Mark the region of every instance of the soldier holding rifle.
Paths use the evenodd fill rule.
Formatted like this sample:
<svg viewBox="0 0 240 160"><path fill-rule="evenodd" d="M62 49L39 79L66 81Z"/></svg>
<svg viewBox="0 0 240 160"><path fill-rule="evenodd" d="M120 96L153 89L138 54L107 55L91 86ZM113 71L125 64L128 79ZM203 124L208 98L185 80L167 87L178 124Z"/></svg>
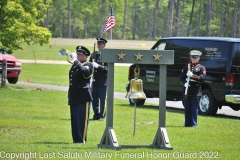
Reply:
<svg viewBox="0 0 240 160"><path fill-rule="evenodd" d="M181 84L184 86L183 89L183 100L185 115L185 122L184 127L193 127L197 126L197 119L198 113L199 99L202 95L202 92L200 82L204 81L204 78L206 74L206 70L205 67L200 64L199 63L200 57L202 54L201 52L196 50L192 50L190 53L190 66L189 68L187 64L184 68L183 67L180 77Z"/></svg>
<svg viewBox="0 0 240 160"><path fill-rule="evenodd" d="M92 99L91 91L90 86L90 79L92 75L93 68L92 63L90 63L86 61L88 56L90 55L90 51L86 48L82 46L77 46L76 49L77 56L74 54L69 54L72 58L72 62L73 64L69 72L69 82L68 99L68 103L70 106L71 125L73 142L76 143L85 143L87 139L88 117L89 107L88 103L93 100Z"/></svg>
<svg viewBox="0 0 240 160"><path fill-rule="evenodd" d="M93 98L92 105L94 113L92 120L104 120L105 114L105 102L106 98L107 82L107 73L108 67L107 63L101 63L101 49L102 49L106 46L107 40L103 38L97 38L97 46L98 50L96 53L95 49L91 56L89 62L92 62L94 69L93 79L92 88L92 92Z"/></svg>

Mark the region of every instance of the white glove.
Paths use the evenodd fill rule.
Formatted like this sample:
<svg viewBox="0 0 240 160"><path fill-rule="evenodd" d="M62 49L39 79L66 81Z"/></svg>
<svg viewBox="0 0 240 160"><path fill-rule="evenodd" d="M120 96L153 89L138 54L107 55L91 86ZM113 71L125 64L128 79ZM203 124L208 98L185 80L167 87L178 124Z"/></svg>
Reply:
<svg viewBox="0 0 240 160"><path fill-rule="evenodd" d="M98 68L99 66L99 64L95 62L92 62L92 64L94 68Z"/></svg>
<svg viewBox="0 0 240 160"><path fill-rule="evenodd" d="M72 59L73 63L76 59L77 61L77 57L76 54L70 53L69 55Z"/></svg>
<svg viewBox="0 0 240 160"><path fill-rule="evenodd" d="M186 76L191 77L193 76L193 73L190 71L188 71L186 75Z"/></svg>
<svg viewBox="0 0 240 160"><path fill-rule="evenodd" d="M187 87L187 83L185 83L184 85L185 89ZM188 86L190 86L189 84Z"/></svg>

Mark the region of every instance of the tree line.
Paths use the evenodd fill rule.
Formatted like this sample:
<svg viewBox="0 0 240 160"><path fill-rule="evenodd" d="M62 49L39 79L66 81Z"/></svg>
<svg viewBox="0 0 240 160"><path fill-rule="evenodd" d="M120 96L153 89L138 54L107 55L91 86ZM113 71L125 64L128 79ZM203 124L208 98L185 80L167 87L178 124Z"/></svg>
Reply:
<svg viewBox="0 0 240 160"><path fill-rule="evenodd" d="M12 50L21 49L21 43L36 44L41 44L49 43L51 37L58 38L75 38L82 39L99 37L127 40L156 40L163 37L182 36L201 36L224 37L240 37L240 0L17 0L0 0L0 46L4 46ZM116 25L110 32L104 33L103 32L110 10L110 5L112 6L116 21Z"/></svg>
<svg viewBox="0 0 240 160"><path fill-rule="evenodd" d="M110 11L110 6L111 4L115 14L116 25L112 30L112 38L115 39L140 40L154 40L162 37L181 36L203 36L226 37L240 37L240 0L67 0L55 0L48 8L44 25L42 25L51 31L53 37L72 38L84 38L103 37L110 38L110 33L102 33L103 30Z"/></svg>

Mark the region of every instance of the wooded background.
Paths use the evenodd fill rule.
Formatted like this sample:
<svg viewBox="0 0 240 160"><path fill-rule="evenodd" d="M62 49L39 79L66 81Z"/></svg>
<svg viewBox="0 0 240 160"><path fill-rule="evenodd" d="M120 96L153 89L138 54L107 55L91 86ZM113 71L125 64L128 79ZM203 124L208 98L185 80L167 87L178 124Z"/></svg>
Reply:
<svg viewBox="0 0 240 160"><path fill-rule="evenodd" d="M112 30L112 39L143 40L154 40L162 37L181 36L204 36L227 37L240 37L240 0L53 0L52 4L48 8L46 14L47 15L43 26L49 29L52 33L52 37L71 38L86 38L103 37L110 38L108 33L102 33L110 11L110 3L115 13L116 25Z"/></svg>
<svg viewBox="0 0 240 160"><path fill-rule="evenodd" d="M240 0L0 0L0 46L6 47L6 52L11 54L13 50L22 49L22 44L27 43L28 45L37 44L41 45L50 43L51 38L87 39L100 37L117 40L137 40L154 41L163 37L180 36L201 36L224 37L240 37ZM102 33L110 12L110 6L111 4L115 14L116 24L112 30L106 33Z"/></svg>

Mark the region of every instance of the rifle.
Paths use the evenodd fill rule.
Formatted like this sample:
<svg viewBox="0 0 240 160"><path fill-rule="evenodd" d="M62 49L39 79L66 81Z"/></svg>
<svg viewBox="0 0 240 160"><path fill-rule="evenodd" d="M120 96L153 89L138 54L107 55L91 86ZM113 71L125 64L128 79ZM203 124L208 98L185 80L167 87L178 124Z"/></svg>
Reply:
<svg viewBox="0 0 240 160"><path fill-rule="evenodd" d="M185 89L185 98L189 97L188 96L188 91L189 85L190 77L187 77L187 81L186 84L187 82L187 87ZM188 67L188 71L192 70L191 69L190 66L191 68L191 63L190 52L189 54L189 60Z"/></svg>
<svg viewBox="0 0 240 160"><path fill-rule="evenodd" d="M93 75L91 79L91 90L93 93L94 88L95 76L95 72L93 67ZM94 52L93 50L94 57L93 62L96 62L96 54L95 47L96 43L94 43Z"/></svg>

